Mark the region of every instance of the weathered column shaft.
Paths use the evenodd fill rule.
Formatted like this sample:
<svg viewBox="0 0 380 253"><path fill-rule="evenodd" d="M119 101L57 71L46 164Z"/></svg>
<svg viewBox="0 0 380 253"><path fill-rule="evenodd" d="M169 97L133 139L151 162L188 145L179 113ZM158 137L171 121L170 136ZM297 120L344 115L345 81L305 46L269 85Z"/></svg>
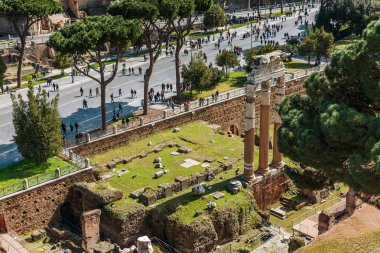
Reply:
<svg viewBox="0 0 380 253"><path fill-rule="evenodd" d="M255 179L254 170L254 140L255 118L255 97L254 99L255 87L252 85L246 85L246 106L245 125L245 129L244 152L244 180L249 182Z"/></svg>
<svg viewBox="0 0 380 253"><path fill-rule="evenodd" d="M273 143L273 154L272 167L276 168L280 168L283 166L282 155L280 151L279 152L278 141L278 130L281 125L281 119L279 113L279 108L281 103L285 96L285 80L284 76L277 78L276 88L275 109L274 122Z"/></svg>
<svg viewBox="0 0 380 253"><path fill-rule="evenodd" d="M269 171L268 163L269 151L269 137L270 115L270 81L265 81L261 83L261 94L260 117L260 138L259 145L260 143L259 150L259 173L263 174L267 174Z"/></svg>
<svg viewBox="0 0 380 253"><path fill-rule="evenodd" d="M82 244L82 248L83 248L85 252L93 252L92 247L93 246L99 241L100 237L100 222L101 210L99 209L89 211L85 212L81 215L82 237L83 239Z"/></svg>

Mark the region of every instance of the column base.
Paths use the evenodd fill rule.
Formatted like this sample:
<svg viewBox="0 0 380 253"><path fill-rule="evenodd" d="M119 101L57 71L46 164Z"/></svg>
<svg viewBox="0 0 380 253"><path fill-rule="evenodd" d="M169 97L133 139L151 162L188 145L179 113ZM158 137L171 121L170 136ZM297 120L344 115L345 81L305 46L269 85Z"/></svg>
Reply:
<svg viewBox="0 0 380 253"><path fill-rule="evenodd" d="M282 161L272 161L271 166L272 168L276 169L280 169L284 167L285 163Z"/></svg>
<svg viewBox="0 0 380 253"><path fill-rule="evenodd" d="M260 168L258 169L258 173L259 173L264 176L268 175L269 173L270 175L270 168L268 167L264 169Z"/></svg>
<svg viewBox="0 0 380 253"><path fill-rule="evenodd" d="M247 182L251 182L255 180L254 170L252 168L246 169L248 168L244 168L243 180Z"/></svg>

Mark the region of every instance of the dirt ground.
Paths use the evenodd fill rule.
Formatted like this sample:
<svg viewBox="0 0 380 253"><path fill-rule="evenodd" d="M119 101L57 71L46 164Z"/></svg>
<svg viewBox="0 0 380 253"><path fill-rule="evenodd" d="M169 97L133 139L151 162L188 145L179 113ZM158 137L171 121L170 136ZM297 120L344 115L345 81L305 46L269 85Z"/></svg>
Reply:
<svg viewBox="0 0 380 253"><path fill-rule="evenodd" d="M367 204L363 204L362 208L358 209L352 216L342 221L333 227L331 230L320 236L309 245L295 252L298 253L341 253L380 253L380 210L373 206Z"/></svg>

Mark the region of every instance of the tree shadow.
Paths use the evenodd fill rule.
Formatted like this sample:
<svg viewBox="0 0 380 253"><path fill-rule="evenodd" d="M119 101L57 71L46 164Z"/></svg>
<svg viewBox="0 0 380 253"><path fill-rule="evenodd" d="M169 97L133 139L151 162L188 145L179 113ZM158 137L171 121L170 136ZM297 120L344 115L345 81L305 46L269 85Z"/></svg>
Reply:
<svg viewBox="0 0 380 253"><path fill-rule="evenodd" d="M86 109L80 108L76 111L65 117L62 117L62 121L66 124L66 138L71 138L75 136L76 132L75 127L74 127L72 132L70 128L70 124L74 125L76 121L79 125L78 132L85 132L96 129L101 128L102 123L101 118L101 110L100 105L96 107L90 107ZM111 124L115 110L115 114L119 113L119 119L133 114L141 105L130 105L130 102L121 101L117 101L113 103L106 103L106 108L107 124ZM122 106L122 110L118 109L120 104Z"/></svg>

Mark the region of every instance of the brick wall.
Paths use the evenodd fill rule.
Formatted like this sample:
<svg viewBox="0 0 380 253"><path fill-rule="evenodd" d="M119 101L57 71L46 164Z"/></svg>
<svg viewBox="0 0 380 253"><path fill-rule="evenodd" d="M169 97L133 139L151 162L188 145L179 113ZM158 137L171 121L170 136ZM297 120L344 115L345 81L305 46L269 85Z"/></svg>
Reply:
<svg viewBox="0 0 380 253"><path fill-rule="evenodd" d="M65 203L70 201L70 189L75 183L84 181L89 182L96 181L91 170L85 170L71 176L64 177L29 190L25 192L0 200L0 216L3 215L6 223L7 229L12 230L18 233L26 233L49 225L60 219L60 207Z"/></svg>

